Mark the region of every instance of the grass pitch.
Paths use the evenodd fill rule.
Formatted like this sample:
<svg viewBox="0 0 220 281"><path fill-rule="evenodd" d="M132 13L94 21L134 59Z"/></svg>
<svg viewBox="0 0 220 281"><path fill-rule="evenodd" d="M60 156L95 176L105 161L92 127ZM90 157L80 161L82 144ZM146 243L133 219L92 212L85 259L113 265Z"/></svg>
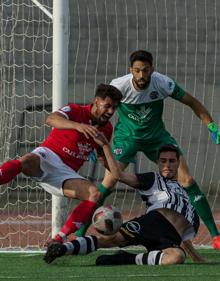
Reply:
<svg viewBox="0 0 220 281"><path fill-rule="evenodd" d="M93 280L116 281L150 280L157 281L207 281L211 280L220 281L220 252L210 249L206 250L202 249L198 251L207 259L207 263L202 263L196 264L187 259L185 263L181 265L169 266L139 266L135 265L123 266L95 266L95 260L97 256L103 253L100 249L97 253L84 256L68 256L56 259L54 262L48 265L43 260L43 254L41 253L34 254L30 253L0 253L0 280L22 280L41 281L45 280L62 281L76 280L87 281ZM104 251L105 254L110 252Z"/></svg>

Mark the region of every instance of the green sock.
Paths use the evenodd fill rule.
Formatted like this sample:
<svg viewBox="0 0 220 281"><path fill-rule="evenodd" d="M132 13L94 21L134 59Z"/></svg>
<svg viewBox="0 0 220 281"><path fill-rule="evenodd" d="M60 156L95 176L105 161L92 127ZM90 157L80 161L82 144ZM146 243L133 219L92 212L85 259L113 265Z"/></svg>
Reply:
<svg viewBox="0 0 220 281"><path fill-rule="evenodd" d="M212 213L208 202L205 196L201 191L199 187L195 181L194 183L185 189L188 195L193 206L196 210L197 213L203 221L209 231L211 236L213 237L217 235L219 235Z"/></svg>
<svg viewBox="0 0 220 281"><path fill-rule="evenodd" d="M102 198L98 201L98 207L102 206L107 196L108 197L111 193L112 191L110 189L106 189L104 185L101 182L97 187L102 194ZM91 220L90 220L74 233L76 236L81 237L85 235L87 230L91 224Z"/></svg>

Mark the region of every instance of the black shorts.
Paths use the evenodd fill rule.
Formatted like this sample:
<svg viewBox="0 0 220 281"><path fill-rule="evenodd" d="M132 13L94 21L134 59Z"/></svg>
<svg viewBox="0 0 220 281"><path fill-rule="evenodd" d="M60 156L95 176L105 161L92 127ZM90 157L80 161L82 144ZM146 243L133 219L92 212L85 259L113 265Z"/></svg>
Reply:
<svg viewBox="0 0 220 281"><path fill-rule="evenodd" d="M180 236L172 224L168 221L167 221L163 215L156 211L151 211L149 213L133 219L124 223L123 224L120 229L120 232L125 238L128 242L128 245L142 245L147 248L148 251L156 250L160 250L168 248L179 248L182 241Z"/></svg>

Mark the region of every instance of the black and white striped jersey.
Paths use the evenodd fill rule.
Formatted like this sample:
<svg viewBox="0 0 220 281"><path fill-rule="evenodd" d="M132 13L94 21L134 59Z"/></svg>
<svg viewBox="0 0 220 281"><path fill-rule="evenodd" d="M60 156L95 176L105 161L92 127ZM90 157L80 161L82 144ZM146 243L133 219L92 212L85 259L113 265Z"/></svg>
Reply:
<svg viewBox="0 0 220 281"><path fill-rule="evenodd" d="M136 174L138 179L139 183L136 187L138 190L144 202L146 202L147 212L161 208L171 209L184 216L193 227L196 234L199 226L199 218L193 206L191 205L190 200L186 192L179 184L176 180L170 180L163 177L158 173L154 172L150 172L148 173L140 174Z"/></svg>

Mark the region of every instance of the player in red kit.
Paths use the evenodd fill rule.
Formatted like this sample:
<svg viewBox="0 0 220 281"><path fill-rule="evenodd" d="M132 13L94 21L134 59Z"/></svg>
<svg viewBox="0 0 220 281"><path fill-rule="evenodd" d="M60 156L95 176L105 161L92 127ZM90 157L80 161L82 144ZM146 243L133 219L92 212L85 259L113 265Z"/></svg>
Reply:
<svg viewBox="0 0 220 281"><path fill-rule="evenodd" d="M86 160L95 148L99 157L102 157L102 148L92 139L101 132L110 140L112 135L113 127L109 121L122 97L121 92L113 86L104 84L100 84L97 88L93 104L86 105L70 104L65 106L48 116L46 123L53 128L49 135L42 144L31 152L26 154L18 159L9 161L4 163L0 167L0 183L1 185L9 182L21 172L27 176L33 177L46 191L54 195L82 200L72 212L62 228L55 238L56 241L62 242L69 234L74 232L90 219L94 211L97 207L97 202L104 196L107 191L101 186L97 188L94 184L81 176L77 172Z"/></svg>

